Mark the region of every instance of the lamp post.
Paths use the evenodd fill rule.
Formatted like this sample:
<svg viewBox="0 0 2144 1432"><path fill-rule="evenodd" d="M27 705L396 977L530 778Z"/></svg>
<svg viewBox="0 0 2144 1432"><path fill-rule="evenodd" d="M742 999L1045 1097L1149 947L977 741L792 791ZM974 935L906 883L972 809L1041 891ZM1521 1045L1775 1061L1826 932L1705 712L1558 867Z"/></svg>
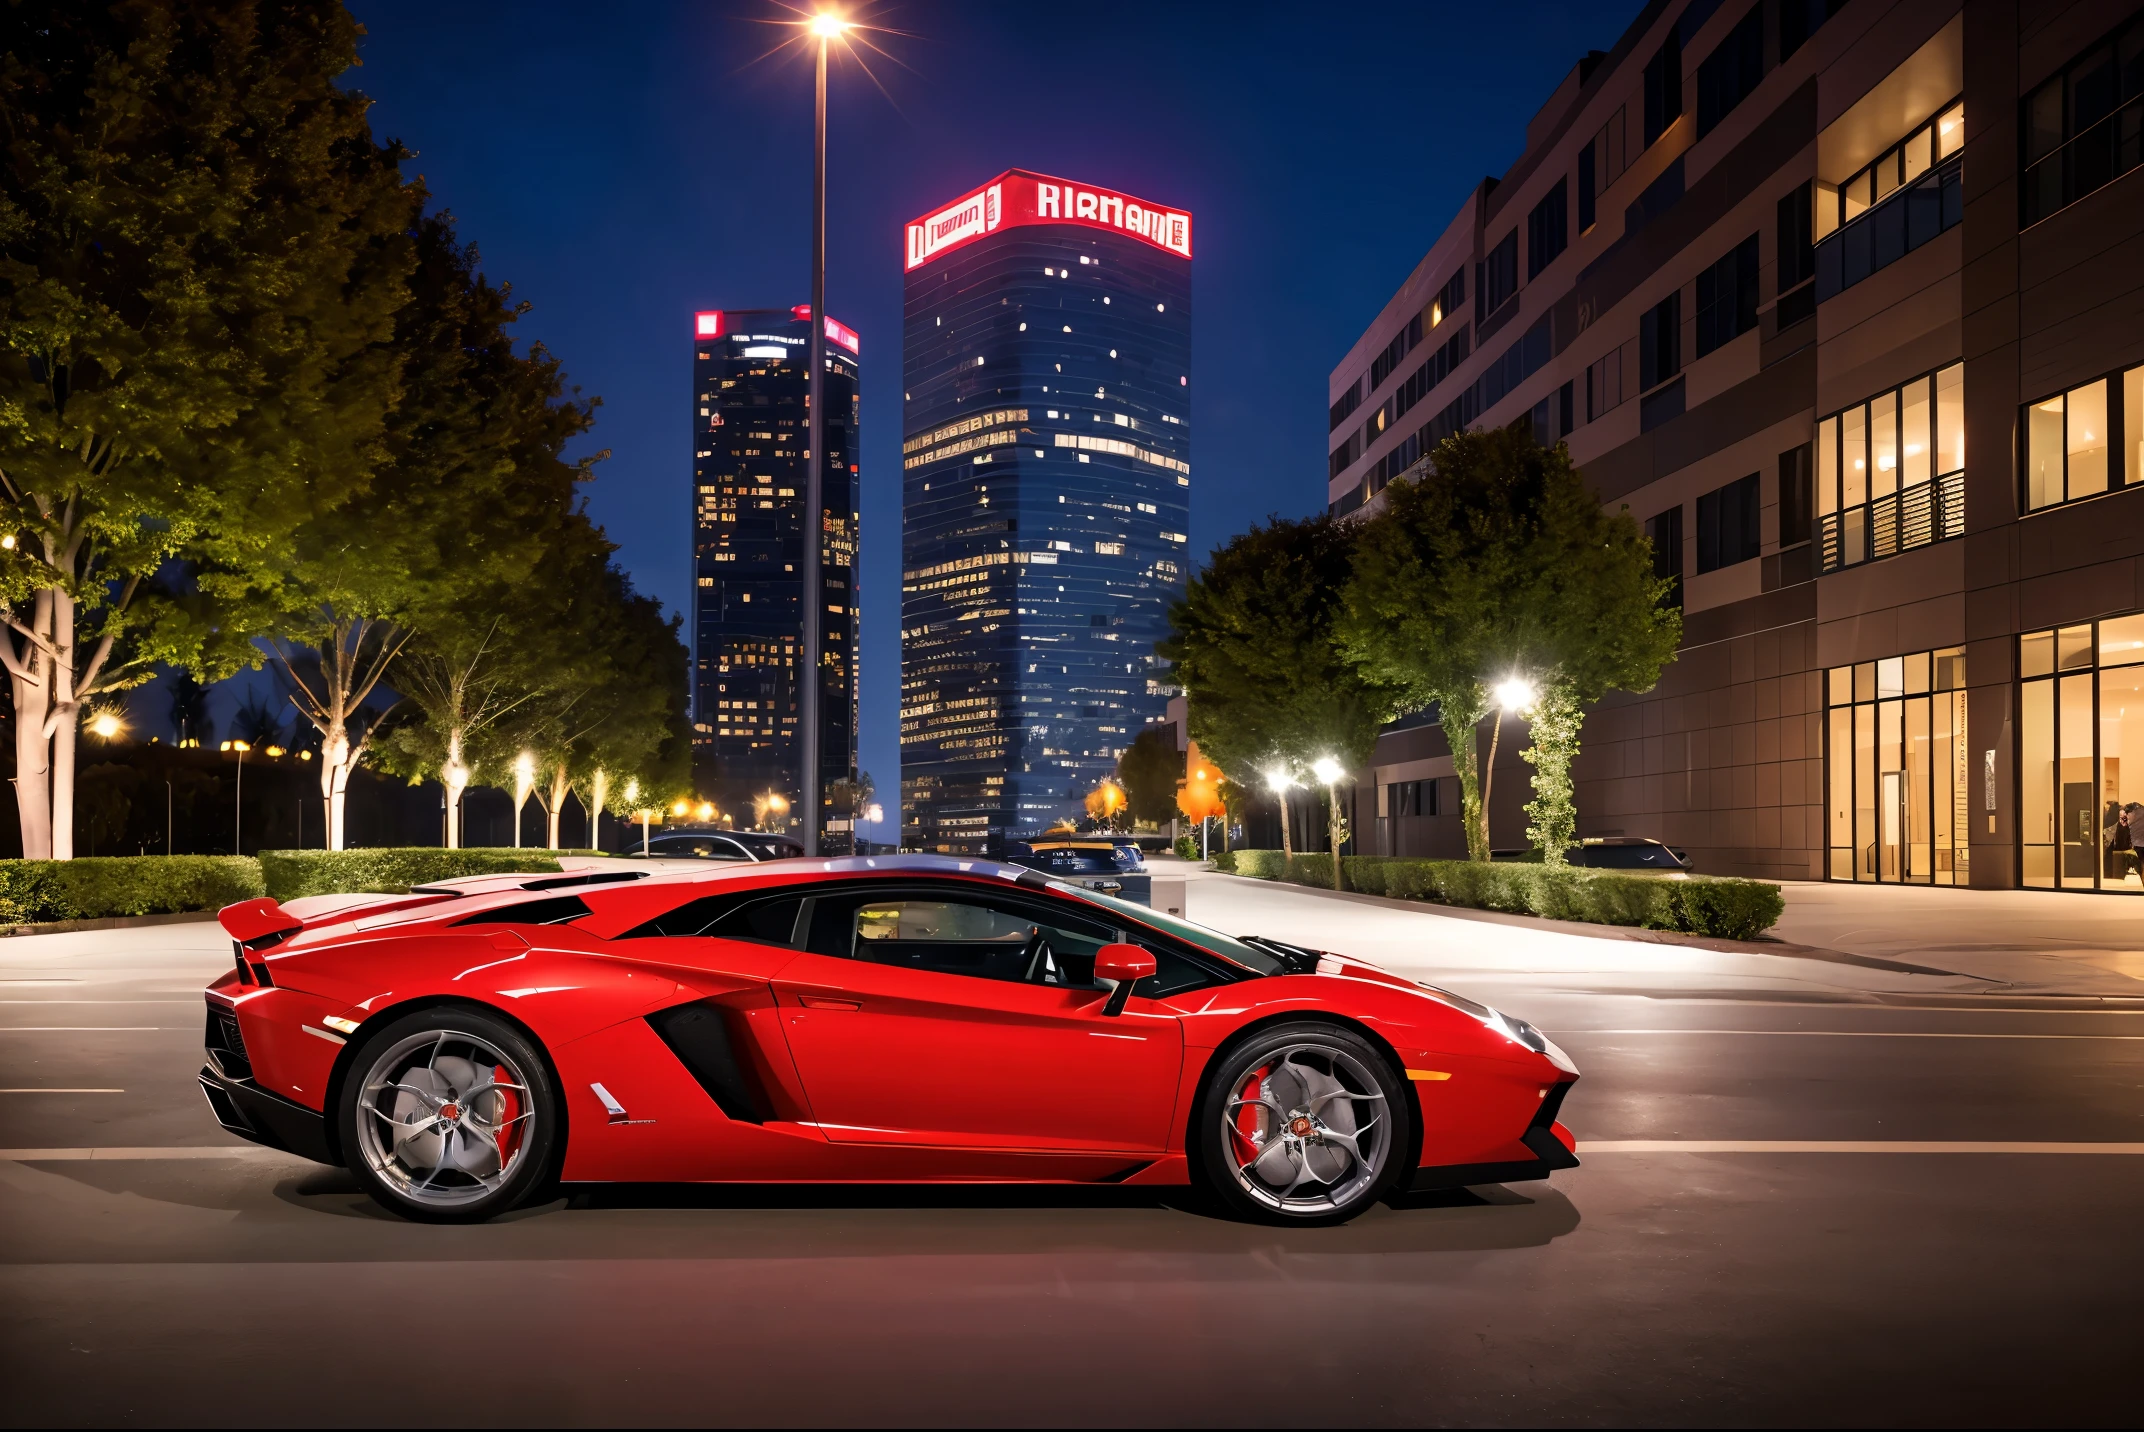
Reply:
<svg viewBox="0 0 2144 1432"><path fill-rule="evenodd" d="M234 854L242 854L242 788L244 755L251 749L249 743L243 740L232 740L221 743L220 749L227 752L236 751L238 758L234 802Z"/></svg>
<svg viewBox="0 0 2144 1432"><path fill-rule="evenodd" d="M816 43L815 123L811 236L811 293L808 389L808 438L802 562L802 625L799 657L802 685L799 706L802 774L801 795L805 813L803 841L807 857L819 854L818 830L821 802L821 655L824 602L822 551L824 516L823 474L826 462L825 335L827 62L829 45L851 27L837 12L821 11L809 20L809 32Z"/></svg>

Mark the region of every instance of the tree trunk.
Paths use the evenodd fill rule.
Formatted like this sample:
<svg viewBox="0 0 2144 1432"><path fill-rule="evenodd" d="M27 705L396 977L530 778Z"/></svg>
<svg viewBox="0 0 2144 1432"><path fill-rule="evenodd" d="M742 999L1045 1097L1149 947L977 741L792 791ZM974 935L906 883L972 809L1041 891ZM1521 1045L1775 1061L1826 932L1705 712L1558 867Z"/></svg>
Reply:
<svg viewBox="0 0 2144 1432"><path fill-rule="evenodd" d="M570 791L567 764L562 758L552 766L548 798L543 804L547 817L548 848L555 851L561 848L560 827L564 801Z"/></svg>
<svg viewBox="0 0 2144 1432"><path fill-rule="evenodd" d="M522 848L522 824L523 814L528 796L528 791L517 785L514 801L514 819L513 846L517 849Z"/></svg>
<svg viewBox="0 0 2144 1432"><path fill-rule="evenodd" d="M1290 799L1285 789L1278 793L1283 850L1284 856L1292 858L1293 852L1289 806Z"/></svg>
<svg viewBox="0 0 2144 1432"><path fill-rule="evenodd" d="M48 635L52 616L52 594L49 589L38 592L30 612L32 637L19 640L13 631L4 638L14 704L17 776L15 780L22 848L24 859L51 859L53 850L50 769L50 745L47 729L52 697L51 658L39 643Z"/></svg>
<svg viewBox="0 0 2144 1432"><path fill-rule="evenodd" d="M464 750L463 733L457 727L448 733L446 758L442 763L440 773L446 805L445 849L458 849L462 847L462 801L469 779L469 773L461 758Z"/></svg>
<svg viewBox="0 0 2144 1432"><path fill-rule="evenodd" d="M1333 887L1337 892L1345 889L1342 861L1342 847L1348 835L1348 823L1341 810L1337 785L1328 786L1330 843L1333 865Z"/></svg>
<svg viewBox="0 0 2144 1432"><path fill-rule="evenodd" d="M55 655L50 665L52 704L43 728L52 745L50 766L52 859L71 860L74 854L74 801L76 741L80 711L75 682L75 646L76 602L62 590L53 591L51 635Z"/></svg>
<svg viewBox="0 0 2144 1432"><path fill-rule="evenodd" d="M1486 786L1479 763L1478 724L1489 706L1483 689L1477 682L1450 693L1439 693L1440 718L1449 744L1461 792L1463 826L1470 860L1487 862L1489 855Z"/></svg>
<svg viewBox="0 0 2144 1432"><path fill-rule="evenodd" d="M350 744L346 725L340 717L335 717L324 733L320 757L322 765L320 778L326 819L326 849L336 851L345 850L345 826L346 798L350 767Z"/></svg>

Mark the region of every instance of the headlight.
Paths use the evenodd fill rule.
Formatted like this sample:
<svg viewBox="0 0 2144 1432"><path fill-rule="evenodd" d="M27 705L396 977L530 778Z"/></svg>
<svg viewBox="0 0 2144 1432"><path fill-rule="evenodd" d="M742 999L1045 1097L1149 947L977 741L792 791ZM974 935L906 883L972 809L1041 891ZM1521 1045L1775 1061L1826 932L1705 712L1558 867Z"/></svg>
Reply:
<svg viewBox="0 0 2144 1432"><path fill-rule="evenodd" d="M1540 1054L1546 1054L1548 1042L1539 1031L1525 1021L1491 1010L1492 1018L1487 1022L1511 1039Z"/></svg>

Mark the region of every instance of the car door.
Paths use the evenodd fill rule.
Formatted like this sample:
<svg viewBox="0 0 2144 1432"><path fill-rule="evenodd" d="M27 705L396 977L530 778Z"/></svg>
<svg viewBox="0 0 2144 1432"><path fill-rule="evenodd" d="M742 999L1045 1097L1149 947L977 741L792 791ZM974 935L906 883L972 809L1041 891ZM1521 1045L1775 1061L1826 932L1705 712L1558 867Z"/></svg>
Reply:
<svg viewBox="0 0 2144 1432"><path fill-rule="evenodd" d="M1183 1050L1178 1018L1152 1000L1133 997L1118 1017L1103 1014L1109 988L1092 980L1094 951L1115 937L1114 929L1036 899L999 895L977 885L951 881L815 900L808 950L780 970L774 982L792 1052L816 1121L837 1142L1156 1155L1167 1147Z"/></svg>

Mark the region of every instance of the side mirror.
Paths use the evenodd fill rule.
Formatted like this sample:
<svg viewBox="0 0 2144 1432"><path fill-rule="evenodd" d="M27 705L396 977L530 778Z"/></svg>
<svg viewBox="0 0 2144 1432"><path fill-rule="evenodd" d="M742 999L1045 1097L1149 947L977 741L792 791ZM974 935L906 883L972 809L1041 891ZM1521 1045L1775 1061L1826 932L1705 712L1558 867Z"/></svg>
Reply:
<svg viewBox="0 0 2144 1432"><path fill-rule="evenodd" d="M1124 1008L1135 983L1140 979L1154 974L1159 966L1153 954L1140 946L1127 943L1115 943L1102 946L1096 953L1094 972L1095 978L1113 981L1116 985L1102 1011L1105 1016L1118 1016Z"/></svg>

